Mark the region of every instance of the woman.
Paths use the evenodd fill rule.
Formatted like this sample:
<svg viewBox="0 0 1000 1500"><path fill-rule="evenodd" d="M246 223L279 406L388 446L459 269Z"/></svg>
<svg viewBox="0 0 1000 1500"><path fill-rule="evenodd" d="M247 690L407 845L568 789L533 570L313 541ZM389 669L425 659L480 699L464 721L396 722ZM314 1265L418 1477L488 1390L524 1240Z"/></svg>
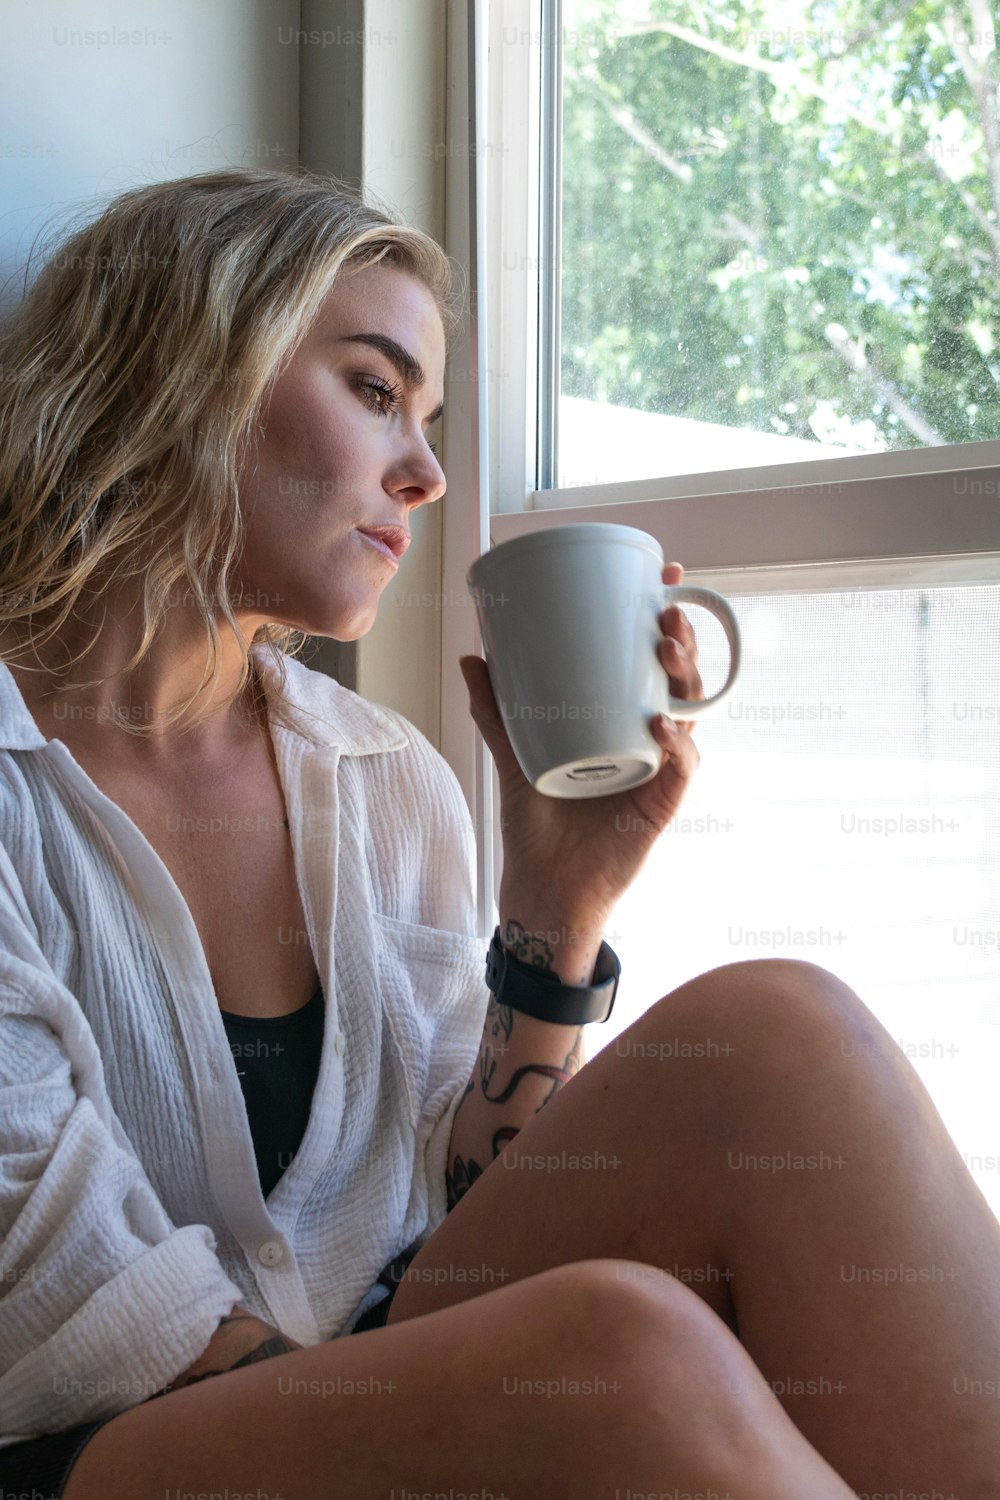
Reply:
<svg viewBox="0 0 1000 1500"><path fill-rule="evenodd" d="M474 836L456 778L416 728L291 658L301 633L349 641L366 633L407 541L410 511L443 495L444 477L426 437L442 406L447 336L458 320L443 253L326 178L256 171L216 173L129 192L53 257L4 338L0 468L0 796L1 1232L0 1493L29 1487L73 1500L209 1491L294 1496L729 1494L742 1500L824 1500L895 1489L981 1500L1000 1494L1000 1425L983 1385L1000 1369L1000 1231L908 1063L860 1001L821 968L778 961L728 965L665 997L581 1072L581 1030L488 1002L473 898ZM620 798L571 805L538 796L519 773L480 658L462 658L472 712L499 767L505 854L498 923L508 955L575 988L591 984L609 914L677 808L698 757L687 732L658 725L664 766L620 814ZM661 663L681 697L701 693L691 627L674 609L662 616ZM845 1267L938 1267L942 1275L874 1286Z"/></svg>

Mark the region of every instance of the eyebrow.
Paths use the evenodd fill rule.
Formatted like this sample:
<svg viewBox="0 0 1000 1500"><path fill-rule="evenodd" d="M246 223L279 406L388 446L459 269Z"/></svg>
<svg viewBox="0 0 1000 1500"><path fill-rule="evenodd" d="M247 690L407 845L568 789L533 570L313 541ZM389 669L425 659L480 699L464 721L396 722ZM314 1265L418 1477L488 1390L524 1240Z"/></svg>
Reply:
<svg viewBox="0 0 1000 1500"><path fill-rule="evenodd" d="M426 375L418 360L393 338L374 332L364 332L344 336L336 342L358 342L368 344L384 355L395 368L408 387L414 388L422 386L426 383ZM444 411L443 401L428 418L428 425L432 424L442 416Z"/></svg>

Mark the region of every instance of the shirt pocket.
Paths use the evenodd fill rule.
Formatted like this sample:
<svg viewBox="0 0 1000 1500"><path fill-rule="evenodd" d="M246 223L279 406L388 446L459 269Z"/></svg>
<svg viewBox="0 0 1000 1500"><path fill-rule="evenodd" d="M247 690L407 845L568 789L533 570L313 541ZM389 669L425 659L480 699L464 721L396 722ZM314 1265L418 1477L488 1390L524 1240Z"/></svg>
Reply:
<svg viewBox="0 0 1000 1500"><path fill-rule="evenodd" d="M417 1129L423 1116L437 1116L448 1099L468 1082L478 1051L489 998L485 982L487 940L412 923L378 913L374 914L380 1003L383 1017L399 1059L411 1125Z"/></svg>

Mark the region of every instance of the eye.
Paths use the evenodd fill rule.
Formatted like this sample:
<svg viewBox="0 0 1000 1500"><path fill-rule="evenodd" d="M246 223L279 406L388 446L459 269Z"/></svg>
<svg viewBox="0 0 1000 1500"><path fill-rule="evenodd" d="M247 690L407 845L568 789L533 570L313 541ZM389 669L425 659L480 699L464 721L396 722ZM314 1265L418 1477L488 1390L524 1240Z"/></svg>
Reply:
<svg viewBox="0 0 1000 1500"><path fill-rule="evenodd" d="M377 377L367 377L358 381L358 388L362 393L366 404L379 415L389 415L399 403L403 394L401 387Z"/></svg>

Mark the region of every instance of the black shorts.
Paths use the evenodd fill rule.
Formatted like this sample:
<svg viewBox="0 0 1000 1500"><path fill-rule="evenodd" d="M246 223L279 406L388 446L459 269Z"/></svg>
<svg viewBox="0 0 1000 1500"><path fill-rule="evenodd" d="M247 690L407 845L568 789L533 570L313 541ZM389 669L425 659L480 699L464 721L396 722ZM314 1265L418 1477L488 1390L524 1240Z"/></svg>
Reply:
<svg viewBox="0 0 1000 1500"><path fill-rule="evenodd" d="M86 1444L114 1415L105 1418L81 1424L57 1433L48 1434L0 1449L0 1498L25 1496L25 1500L61 1500L72 1469ZM402 1252L380 1274L379 1281L389 1287L389 1294L365 1313L352 1330L352 1334L384 1326L392 1299L406 1266L420 1246L416 1245Z"/></svg>

